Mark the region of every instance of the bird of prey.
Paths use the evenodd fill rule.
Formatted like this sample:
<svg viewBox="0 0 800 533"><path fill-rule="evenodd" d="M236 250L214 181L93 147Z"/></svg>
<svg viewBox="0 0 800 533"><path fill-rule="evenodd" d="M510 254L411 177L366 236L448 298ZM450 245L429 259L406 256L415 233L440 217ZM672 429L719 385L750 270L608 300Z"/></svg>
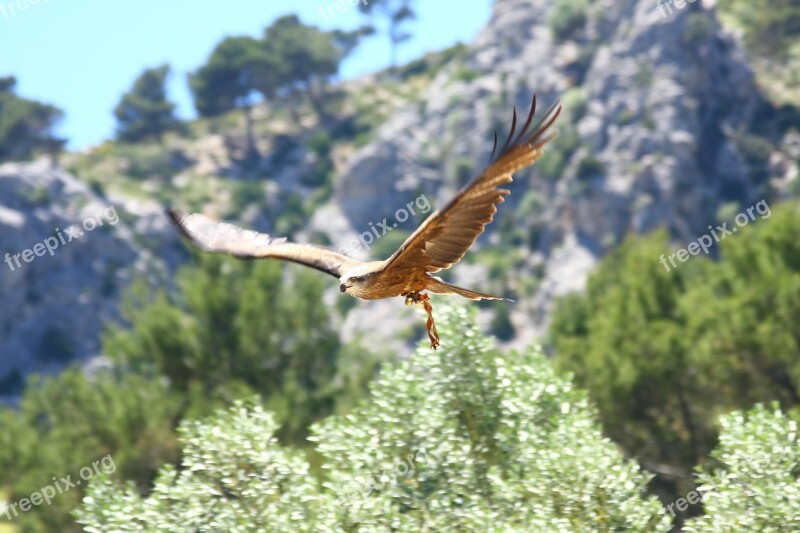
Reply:
<svg viewBox="0 0 800 533"><path fill-rule="evenodd" d="M207 252L226 253L240 258L277 259L302 264L336 277L339 281L340 291L354 297L370 300L404 296L406 305L418 304L427 311L427 330L432 349L436 349L440 343L428 294L457 295L473 300L500 300L504 298L455 286L433 275L459 262L493 218L498 206L510 192L502 187L512 182L512 173L532 164L542 155L544 146L557 136L557 131L550 129L562 110L558 101L533 125L537 102L534 95L526 122L518 133L516 108L508 137L498 152L496 131L490 162L483 172L464 187L443 207L430 215L390 258L385 260L362 262L337 252L313 245L298 244L215 220L201 214L187 214L176 209L168 209L167 213L179 231L198 247Z"/></svg>

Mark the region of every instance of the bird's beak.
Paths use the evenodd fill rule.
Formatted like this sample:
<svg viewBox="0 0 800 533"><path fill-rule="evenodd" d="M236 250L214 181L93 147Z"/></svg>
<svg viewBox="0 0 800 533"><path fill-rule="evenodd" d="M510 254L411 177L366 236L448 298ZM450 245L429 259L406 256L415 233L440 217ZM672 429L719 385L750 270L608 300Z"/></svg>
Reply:
<svg viewBox="0 0 800 533"><path fill-rule="evenodd" d="M340 289L341 293L345 293L348 287L343 283L340 284Z"/></svg>

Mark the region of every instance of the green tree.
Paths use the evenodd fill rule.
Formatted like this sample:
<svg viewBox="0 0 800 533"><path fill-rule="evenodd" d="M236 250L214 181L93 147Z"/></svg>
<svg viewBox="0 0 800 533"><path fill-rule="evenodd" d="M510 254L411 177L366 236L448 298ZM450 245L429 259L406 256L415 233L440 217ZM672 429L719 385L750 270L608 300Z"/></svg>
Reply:
<svg viewBox="0 0 800 533"><path fill-rule="evenodd" d="M297 93L306 96L320 118L326 118L325 103L327 83L338 71L341 61L354 49L362 35L369 33L365 28L345 33L340 30L325 32L316 27L303 24L296 15L287 15L277 19L265 30L261 39L246 37L228 37L218 44L203 67L189 77L196 108L202 117L216 116L240 107L244 111L249 157L257 156L251 107L259 101L268 101L279 95Z"/></svg>
<svg viewBox="0 0 800 533"><path fill-rule="evenodd" d="M371 388L371 400L346 416L331 417L315 427L313 439L328 471L321 486L309 475L310 469L300 455L279 445L274 437L279 424L254 401L219 413L204 422L188 422L182 426L183 469L163 468L152 492L144 499L131 487L121 488L108 479L95 481L77 516L90 532L136 528L140 530L343 531L368 530L421 531L619 531L669 531L670 523L656 498L641 495L649 477L602 435L584 394L554 374L540 351L499 354L474 326L474 313L441 309L440 328L450 342L434 353L422 345L411 359L386 370Z"/></svg>
<svg viewBox="0 0 800 533"><path fill-rule="evenodd" d="M298 269L298 278L289 283L277 262L243 262L216 256L201 256L200 265L184 267L176 278L179 290L169 296L163 291L151 297L145 284L136 284L127 296L124 311L126 325L110 327L103 337L103 352L113 361L113 369L86 375L80 369L71 369L56 377L29 381L19 410L0 409L0 494L11 503L27 497L52 481L53 475L77 477L78 470L111 453L117 467L115 477L133 482L139 491L147 491L159 466L177 463L178 453L175 429L178 420L205 416L239 398L261 393L262 403L278 414L279 434L284 442L307 447L308 425L326 415L351 409L365 394L367 381L374 375L380 360L353 344L343 345L321 300L325 280L319 275ZM83 486L57 497L50 506L37 507L13 520L31 531L71 531L76 529L68 514L81 498Z"/></svg>
<svg viewBox="0 0 800 533"><path fill-rule="evenodd" d="M240 107L244 113L247 142L247 157L258 157L253 126L253 122L251 110L258 94L270 96L283 73L284 65L273 56L266 52L259 40L248 37L227 37L217 45L204 65L194 73L190 74L190 86L198 113L204 117L216 116Z"/></svg>
<svg viewBox="0 0 800 533"><path fill-rule="evenodd" d="M556 351L555 364L559 370L573 373L577 382L588 389L592 398L598 404L607 433L645 463L665 463L690 468L702 456L698 445L702 441L707 452L713 442L711 433L700 434L693 415L688 407L696 390L686 359L684 327L686 321L679 312L679 300L684 290L688 264L668 274L659 263L658 258L668 247L665 233L659 233L645 237L630 238L603 260L595 273L589 278L585 293L564 298L556 308L550 330L551 340Z"/></svg>
<svg viewBox="0 0 800 533"><path fill-rule="evenodd" d="M709 453L717 437L716 420L720 413L747 408L759 402L778 400L787 409L797 405L800 382L800 333L796 326L800 313L800 246L796 237L800 231L800 205L795 202L770 211L760 202L762 217L719 243L720 261L698 256L668 272L658 260L671 254L665 233L628 239L617 251L609 255L589 279L585 294L569 297L558 303L550 331L557 369L573 373L577 382L588 389L593 400L597 402L607 433L651 470L659 472L665 494L673 497L692 488L689 470Z"/></svg>
<svg viewBox="0 0 800 533"><path fill-rule="evenodd" d="M0 77L0 161L21 160L27 160L39 152L55 154L62 149L65 141L55 136L53 129L63 116L63 112L54 106L22 98L15 94L14 89L16 82L15 77Z"/></svg>
<svg viewBox="0 0 800 533"><path fill-rule="evenodd" d="M159 67L144 70L135 81L131 90L124 94L114 111L118 123L117 130L117 137L121 140L127 142L140 142L146 140L155 140L160 142L165 133L180 130L180 123L174 115L175 105L167 99L165 83L170 69L168 65L163 65Z"/></svg>
<svg viewBox="0 0 800 533"><path fill-rule="evenodd" d="M717 263L703 263L706 268L684 299L682 312L688 317L686 335L691 340L693 365L704 380L699 385L731 400L730 405L746 409L755 403L777 400L787 409L800 404L800 330L797 326L800 313L800 254L800 203L794 202L776 208L769 218L752 223L721 243L721 260Z"/></svg>
<svg viewBox="0 0 800 533"><path fill-rule="evenodd" d="M58 479L71 475L73 482L79 480L79 470L110 454L118 476L133 481L141 489L147 487L157 469L165 462L177 462L178 451L174 428L179 419L180 407L177 396L170 392L163 381L101 370L88 378L80 369L72 368L53 378L31 378L23 394L19 409L5 408L0 411L0 492L5 493L9 503L19 501L53 483L54 476ZM86 483L54 496L51 504L36 506L25 512L9 512L13 524L18 525L25 531L78 531L69 513L80 502ZM0 512L0 520L6 516L6 512Z"/></svg>
<svg viewBox="0 0 800 533"><path fill-rule="evenodd" d="M376 17L385 18L388 24L387 33L390 43L391 50L390 63L391 68L394 69L397 63L397 50L399 45L411 38L411 34L407 32L404 28L408 22L416 18L416 14L413 8L413 0L371 0L368 2L359 3L359 9L364 13L369 15L374 18Z"/></svg>
<svg viewBox="0 0 800 533"><path fill-rule="evenodd" d="M333 412L340 400L349 405L352 392L362 389L377 367L378 359L353 346L343 345L322 300L326 280L314 272L298 271L293 282L285 280L280 264L268 261L248 262L212 255L199 255L199 266L184 268L177 276L178 294L160 293L150 300L143 287L133 293L123 311L131 329L115 326L104 337L104 350L122 367L143 375L166 376L174 389L193 400L189 403L200 408L189 413L193 415L207 415L210 407L229 404L233 399L259 393L283 423L281 435L286 441L302 444L311 422ZM341 374L340 367L349 357L361 360L361 373Z"/></svg>
<svg viewBox="0 0 800 533"><path fill-rule="evenodd" d="M279 59L283 67L273 89L272 93L280 89L296 92L306 96L320 119L324 120L327 116L324 103L329 80L338 73L340 63L354 48L362 35L369 32L364 29L349 32L337 31L325 32L314 26L303 24L296 15L289 15L276 19L264 32L262 43L265 52Z"/></svg>

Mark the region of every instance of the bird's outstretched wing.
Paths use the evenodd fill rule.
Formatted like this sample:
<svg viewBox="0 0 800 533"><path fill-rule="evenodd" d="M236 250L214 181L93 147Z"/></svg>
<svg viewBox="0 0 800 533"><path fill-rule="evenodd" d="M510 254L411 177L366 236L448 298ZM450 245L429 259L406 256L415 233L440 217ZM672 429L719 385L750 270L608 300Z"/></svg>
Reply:
<svg viewBox="0 0 800 533"><path fill-rule="evenodd" d="M399 271L421 268L430 273L445 269L460 261L486 226L492 221L497 208L509 191L499 187L511 183L514 172L532 164L542 155L544 145L557 136L557 131L549 130L561 112L561 106L557 101L535 125L531 126L536 108L536 97L534 96L526 123L515 137L517 120L515 109L512 124L507 140L496 156L497 134L490 164L481 174L462 189L442 208L431 214L387 261L387 271Z"/></svg>
<svg viewBox="0 0 800 533"><path fill-rule="evenodd" d="M339 278L344 270L363 263L338 253L321 247L291 243L284 238L273 238L266 234L244 229L229 223L216 221L202 214L188 214L176 209L168 208L167 214L180 232L201 249L208 252L225 253L241 258L272 258L289 261L311 267Z"/></svg>

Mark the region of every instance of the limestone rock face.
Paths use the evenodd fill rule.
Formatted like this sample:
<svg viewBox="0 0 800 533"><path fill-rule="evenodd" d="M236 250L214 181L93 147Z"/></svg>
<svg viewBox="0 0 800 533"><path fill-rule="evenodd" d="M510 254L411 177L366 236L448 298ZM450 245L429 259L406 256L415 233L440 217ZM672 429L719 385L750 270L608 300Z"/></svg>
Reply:
<svg viewBox="0 0 800 533"><path fill-rule="evenodd" d="M686 243L703 234L724 206L748 207L763 199L796 187L800 141L796 135L770 141L779 148L760 172L753 172L741 143L743 131L770 131L775 112L763 100L739 44L718 25L714 6L697 1L671 13L660 13L654 0L599 0L591 2L582 24L555 36L551 22L560 3L553 0L495 0L491 20L464 52L439 69L432 82L408 100L393 100L390 113L366 143L337 155L333 195L292 238L300 241L321 236L336 249L348 249L364 260L368 250L349 246L356 237L382 222L410 232L424 218L420 213L400 220L396 214L423 195L434 210L481 170L489 157L495 128L502 139L510 123L512 105L524 114L535 92L542 109L561 97L565 108L558 126L562 135L549 146L552 158L516 175L509 198L465 262L448 273L457 284L510 297L517 344L528 343L545 331L554 298L581 289L599 259L630 233L645 233L664 226L677 242ZM0 391L22 374L60 369L73 358L86 360L99 354L99 337L106 321L116 318L120 295L135 274L145 275L155 286L164 285L187 255L157 204L123 196L105 198L61 169L41 163L0 165L0 254L21 254L73 224L77 227L113 208L120 219L103 225L16 268L0 263ZM422 331L423 319L397 301L358 303L340 324L346 340L361 338L368 344L402 352L398 332ZM275 142L261 151L291 162L282 166L271 160L264 164L268 178L265 206L286 192L306 198L312 191L299 185L316 161L304 142L283 138L291 149L279 150ZM225 145L218 133L192 141L187 153L195 168L185 176L187 185L196 175L223 174ZM241 211L240 222L262 230L275 223L261 203ZM352 92L383 82L376 75L341 84ZM334 282L325 301L332 306L340 296ZM480 259L493 248L500 264ZM490 308L482 308L482 325L492 317Z"/></svg>
<svg viewBox="0 0 800 533"><path fill-rule="evenodd" d="M748 207L765 196L766 183L750 178L734 133L748 129L764 105L740 46L720 27L713 7L697 2L664 17L651 0L592 1L584 28L557 39L548 24L556 2L545 0L496 0L491 21L470 46L466 58L443 69L419 102L411 102L382 126L377 139L354 155L335 190L333 201L342 206L353 232L359 232L377 218L389 215L422 190L439 206L487 162L494 128L508 128L512 106L525 111L534 92L545 106L562 96L566 107L559 126L563 135L552 144L575 143L559 176L545 178L537 167L518 174L508 205L504 205L480 245L529 190L538 195L540 209L520 219L540 230L518 276L542 275L537 293L514 306L519 342L528 342L544 330L553 298L580 289L597 260L630 232L645 233L665 226L678 242L687 242L704 233L721 206L732 202ZM351 235L338 232L329 237L339 244Z"/></svg>
<svg viewBox="0 0 800 533"><path fill-rule="evenodd" d="M43 161L29 164L8 163L0 166L0 253L5 261L0 265L0 332L0 359L3 363L0 379L12 393L21 376L34 372L45 373L57 370L75 358L83 359L99 353L99 335L106 321L116 317L120 293L136 272L152 276L158 272L158 265L176 264L180 259L175 237L168 231L159 207L138 204L128 199L103 198L66 172ZM143 235L150 236L152 247L146 249L138 242Z"/></svg>

